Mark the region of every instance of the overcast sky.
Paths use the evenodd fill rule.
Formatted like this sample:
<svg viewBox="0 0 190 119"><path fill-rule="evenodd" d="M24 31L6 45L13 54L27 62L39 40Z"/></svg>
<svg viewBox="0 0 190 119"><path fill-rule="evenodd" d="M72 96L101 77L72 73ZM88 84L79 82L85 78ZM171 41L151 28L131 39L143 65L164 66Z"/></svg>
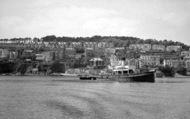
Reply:
<svg viewBox="0 0 190 119"><path fill-rule="evenodd" d="M190 45L190 0L0 0L0 38L27 37L42 37L47 35L66 36L84 36L103 35L132 36L141 38L145 39L150 38L161 40L168 39L166 40L180 41L189 45Z"/></svg>

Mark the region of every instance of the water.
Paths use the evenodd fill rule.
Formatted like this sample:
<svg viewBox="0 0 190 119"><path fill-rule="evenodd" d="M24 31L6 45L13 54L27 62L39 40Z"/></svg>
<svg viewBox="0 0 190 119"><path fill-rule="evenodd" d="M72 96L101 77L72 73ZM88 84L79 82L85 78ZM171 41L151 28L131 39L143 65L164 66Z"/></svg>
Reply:
<svg viewBox="0 0 190 119"><path fill-rule="evenodd" d="M53 78L49 77L0 77L0 119L190 119L190 81L186 80L182 82L168 83L128 83L108 82L86 81L52 81ZM180 79L174 79L177 80L182 80Z"/></svg>

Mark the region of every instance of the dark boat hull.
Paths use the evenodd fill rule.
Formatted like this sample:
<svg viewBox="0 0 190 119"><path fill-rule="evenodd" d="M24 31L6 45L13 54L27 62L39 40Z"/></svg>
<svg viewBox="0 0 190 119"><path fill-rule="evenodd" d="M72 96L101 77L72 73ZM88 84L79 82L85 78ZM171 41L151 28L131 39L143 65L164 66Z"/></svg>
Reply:
<svg viewBox="0 0 190 119"><path fill-rule="evenodd" d="M80 80L96 80L96 77L90 76L80 76L80 78L79 76Z"/></svg>
<svg viewBox="0 0 190 119"><path fill-rule="evenodd" d="M115 80L116 80L124 82L155 82L155 76L154 72L145 72L147 73L136 74L130 75L126 76L128 75L118 76L113 76Z"/></svg>

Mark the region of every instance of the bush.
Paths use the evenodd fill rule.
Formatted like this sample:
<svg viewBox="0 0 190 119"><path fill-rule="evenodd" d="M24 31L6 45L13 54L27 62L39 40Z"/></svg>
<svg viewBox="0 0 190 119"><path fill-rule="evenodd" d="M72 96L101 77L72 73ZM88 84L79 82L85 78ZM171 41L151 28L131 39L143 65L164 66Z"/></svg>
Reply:
<svg viewBox="0 0 190 119"><path fill-rule="evenodd" d="M54 62L51 67L52 74L53 73L65 73L65 64L63 63L58 62Z"/></svg>
<svg viewBox="0 0 190 119"><path fill-rule="evenodd" d="M187 75L187 69L183 67L182 67L178 69L177 72L178 73L182 75Z"/></svg>
<svg viewBox="0 0 190 119"><path fill-rule="evenodd" d="M21 75L24 75L26 72L29 65L25 63L23 63L18 67L17 71L21 73Z"/></svg>
<svg viewBox="0 0 190 119"><path fill-rule="evenodd" d="M160 71L156 71L156 77L160 78L164 76L164 74Z"/></svg>
<svg viewBox="0 0 190 119"><path fill-rule="evenodd" d="M0 62L0 73L13 73L15 69L15 66L14 68L15 64L11 62Z"/></svg>
<svg viewBox="0 0 190 119"><path fill-rule="evenodd" d="M173 67L166 65L168 66L163 67L159 67L159 69L162 73L163 71L164 76L169 77L174 77L175 75L175 69Z"/></svg>

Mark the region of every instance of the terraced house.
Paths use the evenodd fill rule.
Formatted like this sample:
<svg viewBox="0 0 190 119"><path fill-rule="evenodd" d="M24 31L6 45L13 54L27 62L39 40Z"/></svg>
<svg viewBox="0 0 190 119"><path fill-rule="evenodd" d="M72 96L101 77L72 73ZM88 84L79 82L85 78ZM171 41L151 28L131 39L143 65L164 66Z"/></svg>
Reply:
<svg viewBox="0 0 190 119"><path fill-rule="evenodd" d="M151 44L130 44L129 47L129 49L134 50L136 50L137 52L137 50L141 52L144 52L152 50L151 49Z"/></svg>
<svg viewBox="0 0 190 119"><path fill-rule="evenodd" d="M166 49L167 52L176 51L176 52L181 50L183 48L181 46L175 45L169 45L171 46L167 46Z"/></svg>
<svg viewBox="0 0 190 119"><path fill-rule="evenodd" d="M184 59L185 65L186 70L187 68L187 74L190 75L190 50L188 51L183 51L182 50L181 55Z"/></svg>
<svg viewBox="0 0 190 119"><path fill-rule="evenodd" d="M155 51L165 51L165 46L163 45L154 44L153 46L152 44L152 50Z"/></svg>
<svg viewBox="0 0 190 119"><path fill-rule="evenodd" d="M146 53L145 54L141 54L139 60L140 58L140 67L144 66L145 65L155 67L156 66L160 66L161 64L160 59L162 58L158 55L154 55Z"/></svg>

